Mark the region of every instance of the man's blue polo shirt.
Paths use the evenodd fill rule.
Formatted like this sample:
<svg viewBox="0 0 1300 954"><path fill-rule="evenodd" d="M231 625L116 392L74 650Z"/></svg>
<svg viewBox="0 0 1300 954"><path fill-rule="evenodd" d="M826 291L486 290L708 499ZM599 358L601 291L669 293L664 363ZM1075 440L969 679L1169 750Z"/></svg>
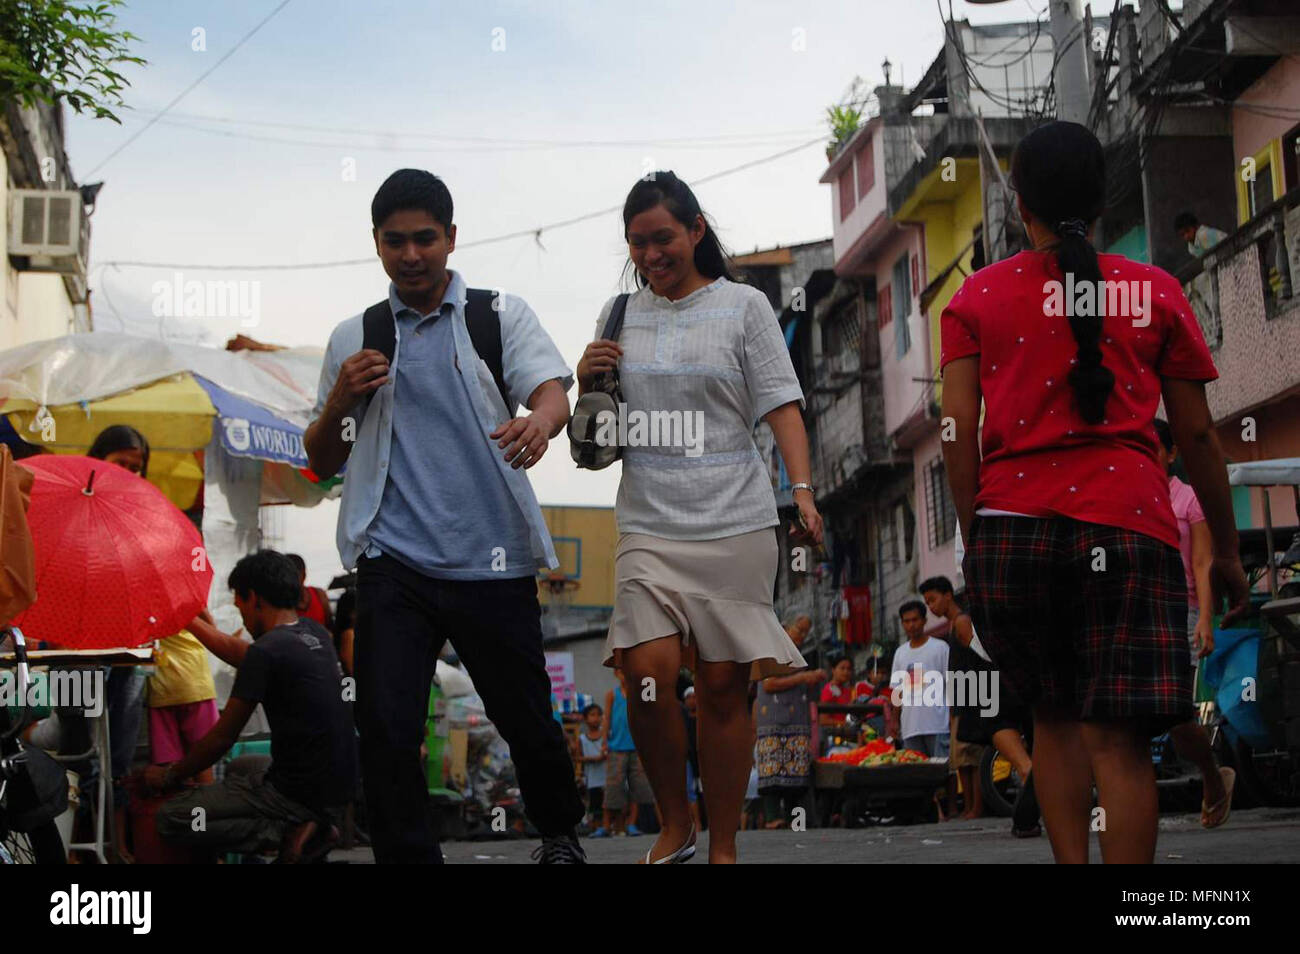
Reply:
<svg viewBox="0 0 1300 954"><path fill-rule="evenodd" d="M434 578L465 580L501 579L535 575L536 561L531 552L529 527L491 454L505 454L481 434L462 375L457 370L452 316L457 294L464 295L451 282L440 307L426 316L404 305L390 286L389 302L398 324L401 347L393 388L393 421L388 471L380 505L369 530L368 556L386 553L419 572Z"/></svg>

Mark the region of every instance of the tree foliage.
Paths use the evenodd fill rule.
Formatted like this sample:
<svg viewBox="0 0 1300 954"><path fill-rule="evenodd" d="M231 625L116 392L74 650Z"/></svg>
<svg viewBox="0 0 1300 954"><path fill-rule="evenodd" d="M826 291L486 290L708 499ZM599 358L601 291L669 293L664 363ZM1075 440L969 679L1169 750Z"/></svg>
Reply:
<svg viewBox="0 0 1300 954"><path fill-rule="evenodd" d="M53 104L61 100L79 113L90 112L96 117L121 122L113 110L123 104L121 93L130 83L116 70L125 64L144 65L144 59L130 54L130 43L140 38L127 31L115 31L115 8L122 5L122 0L93 3L75 3L64 0L0 0L0 102L16 102L28 108L40 102Z"/></svg>

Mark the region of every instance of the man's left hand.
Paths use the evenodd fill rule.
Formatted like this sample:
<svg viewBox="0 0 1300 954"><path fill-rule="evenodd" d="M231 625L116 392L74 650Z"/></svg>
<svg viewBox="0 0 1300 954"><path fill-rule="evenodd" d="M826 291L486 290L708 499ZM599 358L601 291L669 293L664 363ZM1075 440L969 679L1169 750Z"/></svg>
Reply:
<svg viewBox="0 0 1300 954"><path fill-rule="evenodd" d="M490 436L498 441L498 448L505 448L504 458L515 468L530 468L544 455L549 443L550 435L555 429L548 417L540 411L535 411L527 417L518 417L498 427Z"/></svg>

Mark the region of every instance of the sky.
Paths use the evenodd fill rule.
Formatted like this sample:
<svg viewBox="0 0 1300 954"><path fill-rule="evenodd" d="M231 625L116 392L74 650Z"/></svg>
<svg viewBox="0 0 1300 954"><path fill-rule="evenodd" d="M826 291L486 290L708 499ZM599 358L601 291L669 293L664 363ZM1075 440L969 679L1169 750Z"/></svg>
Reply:
<svg viewBox="0 0 1300 954"><path fill-rule="evenodd" d="M148 65L128 68L122 124L67 114L67 151L78 182L104 181L92 221L90 281L96 329L219 344L236 331L278 344L323 348L334 326L387 294L370 234L369 203L377 186L397 167L425 168L442 177L453 195L459 247L448 262L473 286L503 289L528 301L572 367L593 335L598 309L617 290L626 256L617 209L634 181L652 169L672 169L689 183L746 164L755 165L701 184L695 193L735 253L830 237L832 199L818 179L825 169L826 111L859 75L868 89L883 82L882 60L890 59L894 84L918 81L941 48L943 29L935 0L663 0L638 4L592 0L291 1L176 104L165 108L277 7L281 0L157 1L120 7L117 26L139 36L132 48ZM155 317L158 282L175 282L179 279L257 281L257 319ZM530 473L542 504L613 505L619 471L580 472L572 465L563 434ZM305 555L311 584L323 585L340 567L333 540L337 503L282 514L283 546ZM957 1L953 13L976 23L1033 21L1047 0L979 5ZM328 263L367 259L358 265L292 270L203 272L200 266ZM185 266L158 268L114 264L132 261ZM609 209L574 225L548 227Z"/></svg>

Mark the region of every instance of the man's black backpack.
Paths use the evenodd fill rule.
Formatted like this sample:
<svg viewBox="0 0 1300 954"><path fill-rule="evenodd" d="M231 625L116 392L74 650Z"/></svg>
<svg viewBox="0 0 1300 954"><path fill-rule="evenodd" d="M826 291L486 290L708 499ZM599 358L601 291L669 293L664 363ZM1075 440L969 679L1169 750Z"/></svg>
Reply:
<svg viewBox="0 0 1300 954"><path fill-rule="evenodd" d="M467 289L465 317L473 347L489 368L509 414L513 416L516 409L509 396L503 373L502 342L499 314L493 306L495 294L491 289ZM395 321L387 298L367 308L363 315L363 349L379 350L391 364L393 359L396 338Z"/></svg>

